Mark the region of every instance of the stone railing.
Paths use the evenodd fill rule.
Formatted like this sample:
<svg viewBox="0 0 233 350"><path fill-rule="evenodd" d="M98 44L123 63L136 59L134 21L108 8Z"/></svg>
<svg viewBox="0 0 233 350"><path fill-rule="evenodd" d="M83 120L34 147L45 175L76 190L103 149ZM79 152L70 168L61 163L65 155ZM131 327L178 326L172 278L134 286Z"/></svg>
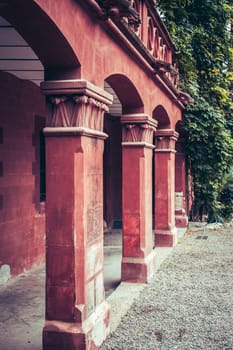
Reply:
<svg viewBox="0 0 233 350"><path fill-rule="evenodd" d="M131 0L130 3L132 7L139 15L141 22L138 26L130 25L131 29L133 29L155 60L155 66L161 74L167 77L174 85L177 89L179 86L179 74L176 65L173 65L172 57L175 50L175 46L172 41L169 34L156 9L156 1L152 0L149 1Z"/></svg>
<svg viewBox="0 0 233 350"><path fill-rule="evenodd" d="M177 90L179 89L179 75L177 67L173 63L172 57L175 50L176 49L166 28L158 13L155 0L88 0L88 1L96 11L103 21L110 19L117 24L118 28L122 31L127 38L144 57L166 83Z"/></svg>

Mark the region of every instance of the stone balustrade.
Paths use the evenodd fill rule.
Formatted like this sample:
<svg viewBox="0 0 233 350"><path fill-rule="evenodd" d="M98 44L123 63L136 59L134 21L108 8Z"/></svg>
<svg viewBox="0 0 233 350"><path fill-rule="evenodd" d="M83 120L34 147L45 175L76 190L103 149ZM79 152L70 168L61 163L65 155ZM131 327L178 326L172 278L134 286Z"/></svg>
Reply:
<svg viewBox="0 0 233 350"><path fill-rule="evenodd" d="M111 0L103 0L101 1L96 1L100 7L102 12L99 11L99 16L106 20L110 18L115 22L133 44L138 51L141 51L155 71L157 73L170 85L172 84L175 89L179 89L179 73L175 64L173 64L173 54L176 49L166 28L156 8L156 0L150 0L145 1L139 0L132 0L128 1L124 0L119 0L115 1ZM126 27L132 35L130 38L130 33L125 32ZM93 3L93 0L89 0Z"/></svg>

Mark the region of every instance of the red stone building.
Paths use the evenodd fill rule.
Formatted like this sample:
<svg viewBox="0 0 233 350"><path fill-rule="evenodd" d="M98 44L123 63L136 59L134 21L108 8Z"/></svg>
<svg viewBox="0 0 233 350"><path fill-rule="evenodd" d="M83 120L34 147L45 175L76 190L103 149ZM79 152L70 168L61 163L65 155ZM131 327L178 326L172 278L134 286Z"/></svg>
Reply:
<svg viewBox="0 0 233 350"><path fill-rule="evenodd" d="M175 48L168 33L157 12L154 0L58 0L0 0L0 225L0 283L23 272L43 262L46 254L46 318L43 334L44 349L68 350L79 349L97 349L107 335L110 309L104 295L103 274L103 257L104 225L110 230L115 227L122 227L123 252L122 257L122 280L132 282L148 282L153 272L156 246L174 246L177 240L177 227L185 227L187 223L185 159L182 132L182 112L185 103L184 96L179 90L179 75L172 61Z"/></svg>

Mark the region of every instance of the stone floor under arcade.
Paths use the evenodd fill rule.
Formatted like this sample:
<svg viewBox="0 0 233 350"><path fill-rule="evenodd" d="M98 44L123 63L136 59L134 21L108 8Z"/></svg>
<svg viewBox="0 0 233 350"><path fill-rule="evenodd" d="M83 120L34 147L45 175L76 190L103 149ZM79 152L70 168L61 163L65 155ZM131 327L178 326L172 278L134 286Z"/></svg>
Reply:
<svg viewBox="0 0 233 350"><path fill-rule="evenodd" d="M44 303L45 297L44 293L45 281L45 275L44 266L21 275L8 283L5 287L0 288L0 350L42 350L42 331L44 323ZM111 314L110 327L111 331L115 330L122 317L127 311L139 293L145 286L144 284L130 283L120 283L121 251L122 251L121 236L121 230L116 230L105 233L104 258L104 277L106 297L111 306ZM172 248L159 248L156 248L156 269L171 251ZM185 230L179 230L179 234L181 237Z"/></svg>

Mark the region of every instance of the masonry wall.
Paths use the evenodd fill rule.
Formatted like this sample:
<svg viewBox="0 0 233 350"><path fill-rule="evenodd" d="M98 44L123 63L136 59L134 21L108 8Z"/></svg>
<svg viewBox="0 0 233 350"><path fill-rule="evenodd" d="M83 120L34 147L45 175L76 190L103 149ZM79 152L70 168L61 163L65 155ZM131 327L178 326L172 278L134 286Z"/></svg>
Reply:
<svg viewBox="0 0 233 350"><path fill-rule="evenodd" d="M44 208L44 204L40 202L42 196L40 196L40 172L41 154L40 150L41 138L41 130L45 124L45 101L38 87L34 83L16 78L8 73L0 72L0 184L0 284L6 282L6 280L23 272L44 261L45 217Z"/></svg>

